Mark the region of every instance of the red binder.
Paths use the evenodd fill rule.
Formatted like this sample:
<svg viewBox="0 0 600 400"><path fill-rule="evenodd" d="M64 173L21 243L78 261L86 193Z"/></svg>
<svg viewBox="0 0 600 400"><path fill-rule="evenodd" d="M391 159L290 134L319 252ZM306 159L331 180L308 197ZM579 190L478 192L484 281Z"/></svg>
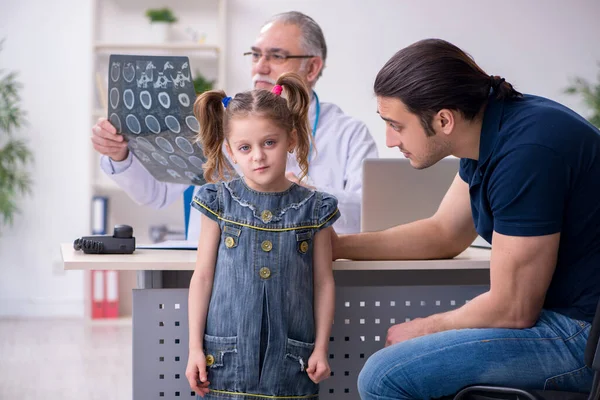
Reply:
<svg viewBox="0 0 600 400"><path fill-rule="evenodd" d="M104 271L105 275L105 280L104 278L105 285L104 308L104 318L117 318L119 315L119 305L118 282L118 271L108 270L109 271Z"/></svg>
<svg viewBox="0 0 600 400"><path fill-rule="evenodd" d="M99 319L104 317L105 282L104 271L92 270L91 273L91 319Z"/></svg>

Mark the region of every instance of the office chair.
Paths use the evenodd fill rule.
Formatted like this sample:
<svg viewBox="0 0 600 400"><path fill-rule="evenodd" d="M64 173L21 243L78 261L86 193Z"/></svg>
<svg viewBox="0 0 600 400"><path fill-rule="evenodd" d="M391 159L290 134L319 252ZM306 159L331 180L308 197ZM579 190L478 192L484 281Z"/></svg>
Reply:
<svg viewBox="0 0 600 400"><path fill-rule="evenodd" d="M525 390L514 388L501 387L477 385L464 388L454 397L454 400L490 400L494 399L513 400L600 400L600 301L599 301L586 345L584 357L585 364L595 372L591 390L589 394L558 391L532 390Z"/></svg>

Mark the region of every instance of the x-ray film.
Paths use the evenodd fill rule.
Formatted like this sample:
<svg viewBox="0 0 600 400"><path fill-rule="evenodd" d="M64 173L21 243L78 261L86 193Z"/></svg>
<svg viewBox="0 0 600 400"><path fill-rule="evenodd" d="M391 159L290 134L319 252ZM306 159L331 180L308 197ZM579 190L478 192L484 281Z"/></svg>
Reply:
<svg viewBox="0 0 600 400"><path fill-rule="evenodd" d="M193 104L196 97L188 57L161 56L111 55L109 63L108 119L122 135L126 137L130 151L137 157L148 171L159 181L198 185L205 184L202 166L205 161L201 146L194 140L200 129L199 123L193 114Z"/></svg>

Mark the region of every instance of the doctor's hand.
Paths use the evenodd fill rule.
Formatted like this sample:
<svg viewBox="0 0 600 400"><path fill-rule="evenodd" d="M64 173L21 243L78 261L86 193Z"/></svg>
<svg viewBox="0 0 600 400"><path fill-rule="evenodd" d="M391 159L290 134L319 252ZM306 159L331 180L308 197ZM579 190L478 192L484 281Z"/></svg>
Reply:
<svg viewBox="0 0 600 400"><path fill-rule="evenodd" d="M207 378L206 359L204 352L200 350L190 350L188 358L188 362L185 375L188 380L191 389L195 391L199 396L204 397L209 391L208 386L210 383Z"/></svg>
<svg viewBox="0 0 600 400"><path fill-rule="evenodd" d="M291 172L285 172L287 173L285 175L287 179L299 185L307 188L312 190L316 190L316 188L307 184L304 182L300 181L300 180L295 173Z"/></svg>
<svg viewBox="0 0 600 400"><path fill-rule="evenodd" d="M118 134L114 126L105 118L100 118L92 128L92 135L91 139L94 149L101 154L108 156L114 161L123 161L128 155L127 141L125 139L123 135Z"/></svg>

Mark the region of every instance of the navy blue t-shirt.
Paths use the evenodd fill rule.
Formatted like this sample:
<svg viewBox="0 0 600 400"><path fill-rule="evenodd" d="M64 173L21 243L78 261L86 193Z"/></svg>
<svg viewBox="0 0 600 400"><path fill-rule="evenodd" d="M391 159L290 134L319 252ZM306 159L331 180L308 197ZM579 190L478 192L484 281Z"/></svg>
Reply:
<svg viewBox="0 0 600 400"><path fill-rule="evenodd" d="M491 98L485 111L481 135L479 160L461 159L459 175L469 185L472 212L477 232L491 244L493 231L510 236L540 236L561 233L556 269L546 296L544 307L579 320L592 321L600 294L600 131L573 111L553 101L539 97L526 95L522 98L500 101Z"/></svg>

